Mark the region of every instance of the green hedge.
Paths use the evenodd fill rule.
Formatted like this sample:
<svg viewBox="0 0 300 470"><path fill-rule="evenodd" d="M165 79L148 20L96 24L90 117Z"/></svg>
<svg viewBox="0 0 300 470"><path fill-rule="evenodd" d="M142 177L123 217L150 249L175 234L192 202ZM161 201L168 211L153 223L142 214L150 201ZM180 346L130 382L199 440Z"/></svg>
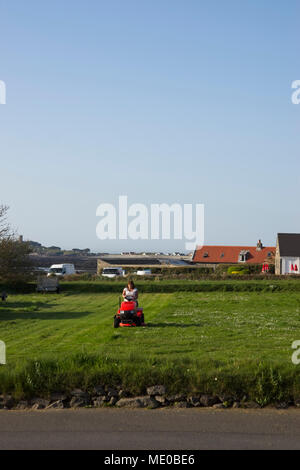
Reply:
<svg viewBox="0 0 300 470"><path fill-rule="evenodd" d="M152 275L163 275L163 276L187 274L198 275L209 275L214 273L214 267L191 266L166 267L160 266L162 267L154 267L148 268L143 266L139 267L128 267L124 268L127 274L132 274L138 270L151 269Z"/></svg>
<svg viewBox="0 0 300 470"><path fill-rule="evenodd" d="M285 277L280 279L261 275L254 279L249 276L239 276L233 275L232 277L228 276L224 279L212 280L180 280L176 279L168 280L161 278L152 278L152 281L139 278L135 281L140 293L163 293L186 292L234 291L239 292L263 292L265 291L270 292L283 291L300 292L300 277ZM60 282L62 292L79 293L121 293L127 281L126 279L115 279L117 280L97 278L97 280L87 281L77 280L79 281L62 281ZM36 283L29 283L16 286L7 286L4 284L0 284L0 292L5 291L9 294L28 293L32 293L36 291Z"/></svg>
<svg viewBox="0 0 300 470"><path fill-rule="evenodd" d="M186 281L182 282L161 280L152 282L140 281L137 284L140 293L165 293L188 292L210 292L214 291L235 292L266 292L287 291L300 292L300 284L299 280L269 281L264 280L256 281L244 281L240 280L212 281ZM107 282L80 282L61 282L62 292L87 293L113 293L120 294L124 287L124 282L110 280Z"/></svg>

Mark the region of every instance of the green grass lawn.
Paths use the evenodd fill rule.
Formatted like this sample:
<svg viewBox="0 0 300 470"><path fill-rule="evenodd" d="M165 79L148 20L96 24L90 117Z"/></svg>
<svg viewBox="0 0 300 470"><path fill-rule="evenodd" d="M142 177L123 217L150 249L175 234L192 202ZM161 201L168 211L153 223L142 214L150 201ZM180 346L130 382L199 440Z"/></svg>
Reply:
<svg viewBox="0 0 300 470"><path fill-rule="evenodd" d="M297 395L299 389L298 368L291 363L292 342L300 338L300 292L192 292L140 294L140 303L144 308L147 328L113 329L112 325L113 315L117 309L119 297L115 294L97 293L78 293L70 291L57 295L28 294L11 296L6 304L0 304L0 337L7 345L7 365L0 368L0 391L11 391L19 396L46 393L76 386L90 388L95 381L123 386L133 393L143 393L146 386L159 382L166 383L170 392L183 391L194 392L226 392L241 395L245 393L263 403L288 396Z"/></svg>

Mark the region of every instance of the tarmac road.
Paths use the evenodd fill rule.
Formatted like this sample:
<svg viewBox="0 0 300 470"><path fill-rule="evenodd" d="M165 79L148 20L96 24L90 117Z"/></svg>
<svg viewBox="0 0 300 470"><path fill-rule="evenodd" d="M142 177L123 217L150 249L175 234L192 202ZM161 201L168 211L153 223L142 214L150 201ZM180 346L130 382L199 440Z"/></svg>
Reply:
<svg viewBox="0 0 300 470"><path fill-rule="evenodd" d="M300 410L292 409L285 411L271 410L251 410L165 409L155 410L82 409L78 410L22 411L0 411L0 450L21 449L91 449L114 450L184 450L225 449L300 449Z"/></svg>

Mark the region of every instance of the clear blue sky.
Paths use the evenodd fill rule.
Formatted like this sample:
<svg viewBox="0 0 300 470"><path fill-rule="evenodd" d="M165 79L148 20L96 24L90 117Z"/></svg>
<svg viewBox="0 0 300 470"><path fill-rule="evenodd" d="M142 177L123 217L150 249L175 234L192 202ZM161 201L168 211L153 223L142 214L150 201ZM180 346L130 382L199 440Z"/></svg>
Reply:
<svg viewBox="0 0 300 470"><path fill-rule="evenodd" d="M115 202L119 194L128 194L129 202L156 203L204 203L206 208L205 243L210 244L255 244L259 237L267 244L274 244L277 231L300 231L299 197L300 193L300 107L291 104L291 82L300 78L299 38L299 0L263 0L51 0L2 0L0 4L0 78L7 84L7 104L0 107L1 202L10 205L11 222L25 238L69 248L89 248L99 251L114 251L139 247L158 249L159 243L140 243L100 242L96 237L96 207L102 202ZM170 249L184 248L176 242L169 244Z"/></svg>

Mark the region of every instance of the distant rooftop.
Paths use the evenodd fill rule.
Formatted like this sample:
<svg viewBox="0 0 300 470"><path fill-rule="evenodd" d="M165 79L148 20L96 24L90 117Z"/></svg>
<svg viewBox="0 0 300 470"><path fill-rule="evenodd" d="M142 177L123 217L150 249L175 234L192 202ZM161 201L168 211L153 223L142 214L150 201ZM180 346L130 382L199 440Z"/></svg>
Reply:
<svg viewBox="0 0 300 470"><path fill-rule="evenodd" d="M154 266L173 265L180 266L180 265L184 266L189 264L184 260L176 258L169 256L164 257L158 256L156 257L144 255L135 255L137 256L129 255L112 255L110 256L101 256L98 258L101 262L116 266Z"/></svg>

